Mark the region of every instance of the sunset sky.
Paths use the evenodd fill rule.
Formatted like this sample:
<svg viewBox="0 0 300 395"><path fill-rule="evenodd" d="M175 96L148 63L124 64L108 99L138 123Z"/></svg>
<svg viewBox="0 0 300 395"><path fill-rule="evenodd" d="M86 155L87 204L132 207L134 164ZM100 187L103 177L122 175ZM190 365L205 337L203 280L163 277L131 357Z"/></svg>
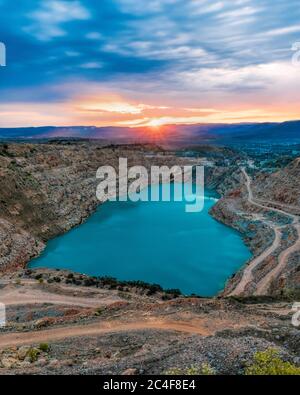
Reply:
<svg viewBox="0 0 300 395"><path fill-rule="evenodd" d="M224 0L71 0L67 1L49 0L0 0L0 39L7 47L7 67L0 67L0 127L55 125L136 126L158 126L164 124L282 121L300 119L300 63L292 62L292 57L297 58L296 50L300 48L300 9L299 0Z"/></svg>

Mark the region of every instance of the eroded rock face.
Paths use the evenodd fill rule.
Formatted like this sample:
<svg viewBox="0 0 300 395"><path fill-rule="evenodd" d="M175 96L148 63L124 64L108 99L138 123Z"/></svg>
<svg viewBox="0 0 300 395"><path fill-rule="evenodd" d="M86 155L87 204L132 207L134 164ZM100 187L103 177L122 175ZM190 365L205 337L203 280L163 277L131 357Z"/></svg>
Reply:
<svg viewBox="0 0 300 395"><path fill-rule="evenodd" d="M205 171L206 185L208 188L216 190L220 195L224 196L230 191L240 188L242 181L242 175L240 169L236 166L216 166L212 167L206 167Z"/></svg>
<svg viewBox="0 0 300 395"><path fill-rule="evenodd" d="M42 251L45 246L43 242L31 235L26 231L20 228L5 220L0 219L0 267L5 268L10 267L11 269L19 267L24 265L33 257L37 255Z"/></svg>
<svg viewBox="0 0 300 395"><path fill-rule="evenodd" d="M246 187L245 181L239 169L235 171L222 169L212 169L210 179L216 181L216 187L223 196L212 209L211 214L218 220L239 231L255 257L262 255L271 245L276 245L272 253L264 258L262 262L253 271L252 279L247 285L244 291L244 295L252 295L259 291L258 287L264 277L271 273L278 265L281 271L276 271L276 276L269 275L268 295L280 296L285 295L299 295L300 285L299 277L300 267L299 251L296 247L299 243L297 230L297 215L300 211L299 199L300 189L299 181L300 161L296 160L284 169L276 173L267 175L260 173L250 181L253 198L257 204L248 200L249 194ZM246 264L233 278L228 281L224 294L229 295L241 280ZM279 242L275 242L275 228L280 234ZM293 253L284 255L284 251L288 251L295 245Z"/></svg>
<svg viewBox="0 0 300 395"><path fill-rule="evenodd" d="M297 207L300 214L300 158L298 158L285 168L277 172L270 175L260 175L255 181L253 187L255 193L258 197L263 199L267 199L286 205L291 205Z"/></svg>

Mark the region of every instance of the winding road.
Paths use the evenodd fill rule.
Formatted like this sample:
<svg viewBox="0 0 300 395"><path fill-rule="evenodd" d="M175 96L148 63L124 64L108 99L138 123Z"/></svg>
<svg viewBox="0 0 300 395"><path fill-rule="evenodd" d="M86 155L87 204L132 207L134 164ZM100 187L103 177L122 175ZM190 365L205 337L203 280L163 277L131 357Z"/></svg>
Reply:
<svg viewBox="0 0 300 395"><path fill-rule="evenodd" d="M277 266L272 270L259 282L258 281L257 288L255 294L256 295L263 295L267 294L268 289L273 278L277 278L284 269L288 263L289 259L289 257L293 254L298 251L300 251L300 225L299 223L294 225L294 227L297 231L298 237L297 241L290 247L282 252L279 256L278 260L279 262Z"/></svg>
<svg viewBox="0 0 300 395"><path fill-rule="evenodd" d="M273 279L277 277L288 263L289 258L292 254L300 249L300 228L299 217L293 214L287 212L281 209L267 206L261 203L262 199L258 201L254 198L251 186L251 179L245 168L242 168L243 175L245 176L248 195L248 202L253 205L262 209L279 213L279 214L284 215L292 219L292 224L298 235L298 237L295 243L280 254L278 258L278 265L257 283L256 288L255 295L266 295ZM242 278L234 290L228 296L234 296L241 295L245 293L249 284L255 279L253 274L254 270L279 248L282 240L283 235L282 230L286 225L277 225L265 220L264 222L273 229L275 236L272 245L260 255L254 259L250 263L244 270ZM266 204L274 205L278 206L278 204L271 201L265 200ZM286 205L279 205L282 207L289 207ZM257 213L257 219L260 217Z"/></svg>

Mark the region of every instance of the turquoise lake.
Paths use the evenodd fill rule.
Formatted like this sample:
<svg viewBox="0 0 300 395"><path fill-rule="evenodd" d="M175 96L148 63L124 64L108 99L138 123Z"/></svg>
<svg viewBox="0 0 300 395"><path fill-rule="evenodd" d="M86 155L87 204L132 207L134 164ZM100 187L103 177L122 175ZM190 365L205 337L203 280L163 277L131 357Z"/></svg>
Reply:
<svg viewBox="0 0 300 395"><path fill-rule="evenodd" d="M185 208L186 202L108 202L100 206L94 214L83 224L63 235L49 241L45 250L41 256L31 261L29 267L33 268L40 267L66 269L94 276L109 276L124 280L141 280L146 282L159 284L164 288L178 288L185 294L197 294L203 296L213 296L224 287L225 283L252 255L237 232L213 219L209 214L209 210L216 202L216 197L212 192L206 191L204 209L198 213L186 213ZM150 186L149 190L153 188L161 188L161 186Z"/></svg>

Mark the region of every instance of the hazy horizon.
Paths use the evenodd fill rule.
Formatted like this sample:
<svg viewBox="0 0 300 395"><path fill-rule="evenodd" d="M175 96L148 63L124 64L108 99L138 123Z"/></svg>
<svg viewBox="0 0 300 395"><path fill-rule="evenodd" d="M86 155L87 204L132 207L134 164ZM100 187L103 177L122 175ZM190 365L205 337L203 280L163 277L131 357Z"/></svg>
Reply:
<svg viewBox="0 0 300 395"><path fill-rule="evenodd" d="M114 124L104 126L100 126L84 124L64 124L58 125L44 124L35 126L31 125L27 126L21 125L14 126L12 127L0 126L0 129L18 129L25 128L23 129L38 128L45 128L49 127L58 128L92 128L121 128L126 129L126 128L130 129L147 128L155 128L155 126L134 126L136 125L131 126L113 125ZM223 125L228 126L233 125L247 125L280 124L296 122L300 122L300 115L298 119L291 120L287 119L283 121L258 121L256 122L252 121L246 122L248 121L240 122L213 122L191 123L176 123L164 124L160 127L179 126L214 126Z"/></svg>

